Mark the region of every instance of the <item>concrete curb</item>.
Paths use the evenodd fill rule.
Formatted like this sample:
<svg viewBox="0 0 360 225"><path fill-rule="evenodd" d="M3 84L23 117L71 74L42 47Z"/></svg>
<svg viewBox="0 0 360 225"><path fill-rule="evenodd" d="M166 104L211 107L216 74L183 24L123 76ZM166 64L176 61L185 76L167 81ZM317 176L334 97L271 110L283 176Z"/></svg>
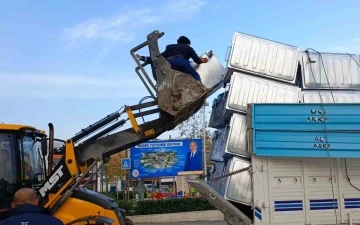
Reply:
<svg viewBox="0 0 360 225"><path fill-rule="evenodd" d="M186 212L178 213L160 214L146 215L132 216L128 216L135 224L138 223L156 223L177 222L182 222L203 221L224 221L224 215L218 210L208 210L206 211L202 211Z"/></svg>

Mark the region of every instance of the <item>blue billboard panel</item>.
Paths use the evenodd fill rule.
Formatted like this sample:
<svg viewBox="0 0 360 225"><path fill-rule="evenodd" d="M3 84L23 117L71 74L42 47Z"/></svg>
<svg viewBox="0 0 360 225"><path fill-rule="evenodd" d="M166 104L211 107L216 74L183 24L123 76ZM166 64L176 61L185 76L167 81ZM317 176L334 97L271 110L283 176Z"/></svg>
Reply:
<svg viewBox="0 0 360 225"><path fill-rule="evenodd" d="M130 174L131 178L145 178L171 176L177 176L178 172L191 171L203 171L202 139L187 139L185 140L175 140L153 141L146 142L138 145L130 149L131 163L131 172Z"/></svg>

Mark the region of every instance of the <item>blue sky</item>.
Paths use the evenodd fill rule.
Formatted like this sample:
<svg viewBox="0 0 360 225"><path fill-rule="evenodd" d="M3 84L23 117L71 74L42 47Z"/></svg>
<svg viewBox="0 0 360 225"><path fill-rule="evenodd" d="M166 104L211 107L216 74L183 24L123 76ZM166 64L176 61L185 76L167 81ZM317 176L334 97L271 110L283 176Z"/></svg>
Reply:
<svg viewBox="0 0 360 225"><path fill-rule="evenodd" d="M135 104L148 93L134 72L135 64L129 53L130 49L146 39L146 35L156 29L166 33L159 43L162 51L166 44L174 43L180 35L186 35L191 39L192 45L199 55L211 48L225 66L224 58L227 47L231 42L233 33L237 31L297 46L303 50L308 47L327 52L337 52L360 53L360 31L359 27L360 17L360 4L359 0L349 1L316 0L290 1L254 1L229 0L225 1L215 0L173 0L157 1L153 0L121 1L110 0L106 1L85 0L71 1L8 1L0 2L0 103L0 122L34 125L40 129L47 129L47 123L52 122L55 127L55 135L59 138L69 138L81 129L125 105ZM211 104L214 95L208 100ZM175 137L177 132L170 132ZM169 132L161 136L167 137ZM144 55L149 51L143 50Z"/></svg>

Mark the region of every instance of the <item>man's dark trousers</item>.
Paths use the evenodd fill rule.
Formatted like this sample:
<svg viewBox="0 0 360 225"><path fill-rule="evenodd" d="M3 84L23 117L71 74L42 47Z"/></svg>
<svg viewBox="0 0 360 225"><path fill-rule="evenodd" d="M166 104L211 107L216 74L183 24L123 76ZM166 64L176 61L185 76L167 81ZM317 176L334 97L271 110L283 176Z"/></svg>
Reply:
<svg viewBox="0 0 360 225"><path fill-rule="evenodd" d="M176 57L168 59L167 59L170 64L172 69L182 72L186 73L192 76L195 80L200 81L201 81L200 75L196 72L196 71L190 64L190 62L181 57Z"/></svg>

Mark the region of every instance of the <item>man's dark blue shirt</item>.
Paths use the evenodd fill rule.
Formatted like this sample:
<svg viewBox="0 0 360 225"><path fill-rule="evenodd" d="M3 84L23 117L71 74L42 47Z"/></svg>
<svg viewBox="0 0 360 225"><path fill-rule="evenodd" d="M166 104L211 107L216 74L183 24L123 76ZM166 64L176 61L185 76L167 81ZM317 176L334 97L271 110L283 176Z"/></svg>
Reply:
<svg viewBox="0 0 360 225"><path fill-rule="evenodd" d="M193 59L195 63L199 64L203 63L202 62L200 58L196 53L193 48L188 45L184 44L170 44L172 45L167 45L165 51L162 53L161 54L165 59L172 56L182 56L185 60L189 61L190 58ZM152 62L151 58L149 57L145 57L143 58L145 62L151 64Z"/></svg>
<svg viewBox="0 0 360 225"><path fill-rule="evenodd" d="M64 225L64 223L60 220L51 215L47 210L39 206L32 205L28 204L26 204L13 209L9 210L6 217L8 218L3 221L0 221L0 225L25 225L23 224L30 225Z"/></svg>

